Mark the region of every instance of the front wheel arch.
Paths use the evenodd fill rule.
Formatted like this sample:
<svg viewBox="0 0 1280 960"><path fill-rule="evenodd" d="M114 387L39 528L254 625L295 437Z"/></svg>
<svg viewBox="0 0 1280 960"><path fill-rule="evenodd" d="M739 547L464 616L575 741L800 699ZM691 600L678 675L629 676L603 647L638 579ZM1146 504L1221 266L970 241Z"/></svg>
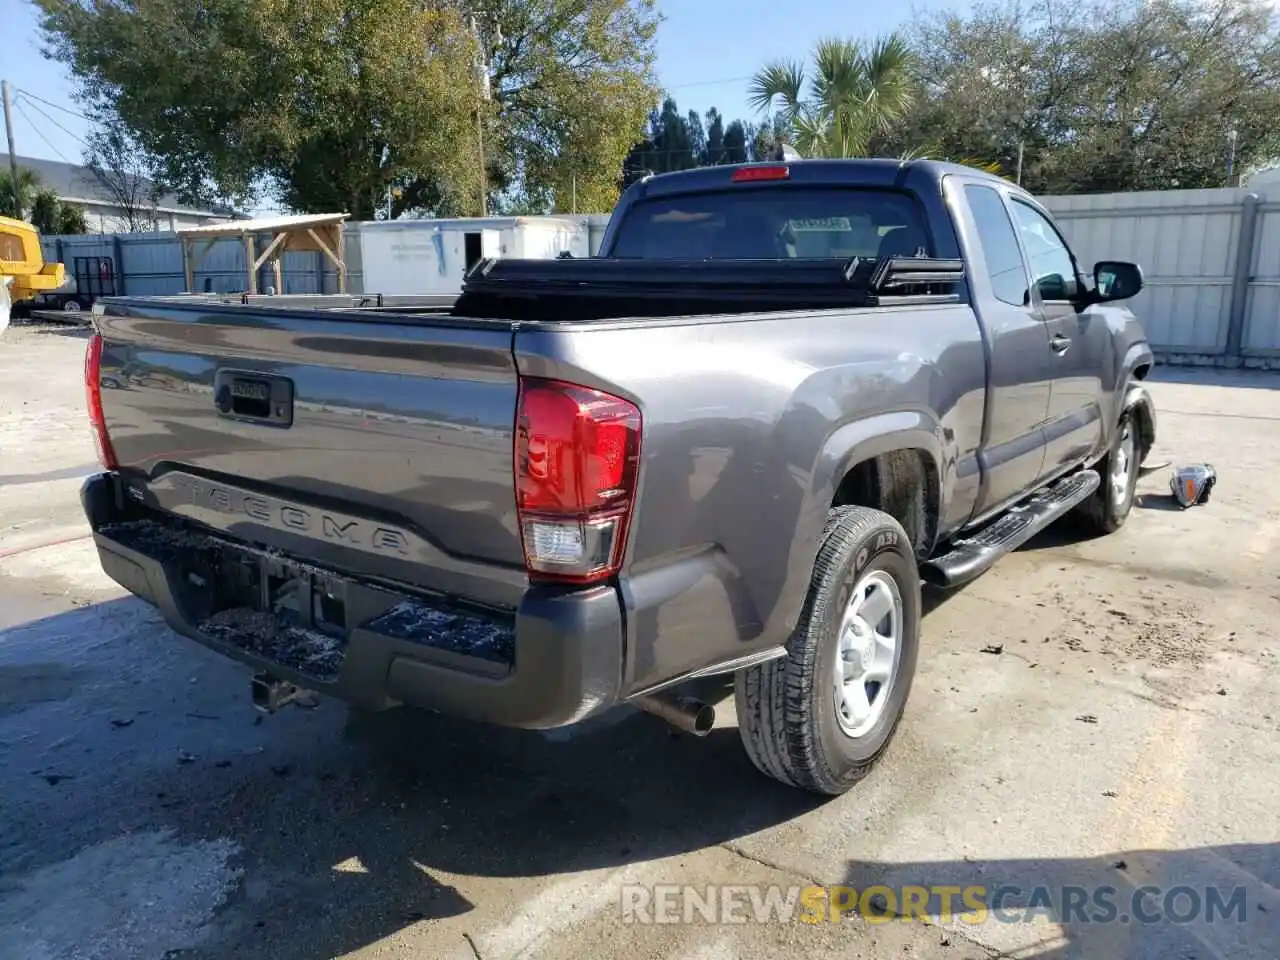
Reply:
<svg viewBox="0 0 1280 960"><path fill-rule="evenodd" d="M1130 416L1137 428L1140 447L1138 462L1143 463L1154 446L1156 438L1156 417L1154 404L1145 386L1140 383L1131 382L1126 389L1118 421L1126 415Z"/></svg>

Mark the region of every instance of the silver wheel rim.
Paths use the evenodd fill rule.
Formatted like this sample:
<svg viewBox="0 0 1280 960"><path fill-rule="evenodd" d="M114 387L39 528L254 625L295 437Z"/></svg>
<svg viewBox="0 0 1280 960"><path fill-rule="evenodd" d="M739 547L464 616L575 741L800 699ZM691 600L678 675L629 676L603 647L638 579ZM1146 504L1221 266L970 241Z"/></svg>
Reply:
<svg viewBox="0 0 1280 960"><path fill-rule="evenodd" d="M1112 459L1110 479L1113 502L1118 507L1122 507L1129 496L1130 476L1135 450L1134 438L1130 426L1126 423L1121 426L1122 433Z"/></svg>
<svg viewBox="0 0 1280 960"><path fill-rule="evenodd" d="M80 305L77 301L71 300L69 301L64 301L63 308L64 312L80 312Z"/></svg>
<svg viewBox="0 0 1280 960"><path fill-rule="evenodd" d="M841 622L834 675L836 717L842 731L851 738L862 737L875 726L883 714L892 690L900 654L903 619L902 598L896 583L887 573L878 570L865 574L854 589Z"/></svg>

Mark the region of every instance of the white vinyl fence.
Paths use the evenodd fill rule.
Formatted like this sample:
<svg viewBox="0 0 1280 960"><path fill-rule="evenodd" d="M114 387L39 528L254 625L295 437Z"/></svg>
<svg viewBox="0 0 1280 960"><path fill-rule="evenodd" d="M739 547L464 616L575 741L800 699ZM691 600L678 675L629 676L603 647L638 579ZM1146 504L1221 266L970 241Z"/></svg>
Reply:
<svg viewBox="0 0 1280 960"><path fill-rule="evenodd" d="M1056 218L1086 271L1100 259L1134 260L1143 266L1147 288L1132 302L1161 358L1167 362L1280 367L1280 190L1274 203L1261 194L1238 189L1163 191L1042 198ZM130 295L172 294L184 290L180 243L172 233L48 237L43 240L46 259L64 261L71 275L75 256L109 256L115 258L118 291ZM216 243L196 275L196 289L227 293L243 288L243 247L237 240ZM319 253L285 253L283 293L336 293L336 276ZM377 293L363 290L359 223L349 223L344 234L350 291ZM574 216L588 225L592 254L598 251L608 215Z"/></svg>
<svg viewBox="0 0 1280 960"><path fill-rule="evenodd" d="M1146 288L1131 304L1165 361L1256 366L1280 366L1280 203L1267 202L1264 196L1239 189L1208 189L1044 198L1086 271L1096 259L1136 260L1144 269Z"/></svg>

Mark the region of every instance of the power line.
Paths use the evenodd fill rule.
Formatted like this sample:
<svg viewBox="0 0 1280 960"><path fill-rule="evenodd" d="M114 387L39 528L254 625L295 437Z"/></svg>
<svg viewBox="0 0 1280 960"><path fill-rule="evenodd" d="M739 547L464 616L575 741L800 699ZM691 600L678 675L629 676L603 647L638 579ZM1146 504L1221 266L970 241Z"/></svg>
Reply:
<svg viewBox="0 0 1280 960"><path fill-rule="evenodd" d="M683 89L694 87L711 86L745 81L752 79L751 75L700 81L678 84L667 84L663 87L668 90Z"/></svg>
<svg viewBox="0 0 1280 960"><path fill-rule="evenodd" d="M15 102L21 104L23 95L27 97L29 105L48 121L69 136L83 144L89 146L88 142L61 124L33 102L31 102L29 95L22 94Z"/></svg>
<svg viewBox="0 0 1280 960"><path fill-rule="evenodd" d="M89 122L93 122L90 118L84 115L34 94L24 89L15 87L15 92L28 98L39 102L47 106L61 111L70 115Z"/></svg>
<svg viewBox="0 0 1280 960"><path fill-rule="evenodd" d="M68 164L72 163L49 139L43 132L41 128L26 112L23 106L21 99L15 99L14 104L18 111L50 149Z"/></svg>

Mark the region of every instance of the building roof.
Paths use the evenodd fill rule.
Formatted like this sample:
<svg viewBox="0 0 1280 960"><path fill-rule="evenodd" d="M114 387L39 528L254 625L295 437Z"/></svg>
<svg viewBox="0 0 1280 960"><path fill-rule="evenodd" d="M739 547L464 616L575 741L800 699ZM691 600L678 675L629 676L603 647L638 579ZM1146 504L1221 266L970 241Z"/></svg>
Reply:
<svg viewBox="0 0 1280 960"><path fill-rule="evenodd" d="M183 237L200 238L210 238L234 236L242 236L261 233L274 233L333 225L346 220L349 215L345 213L315 214L286 215L255 219L238 220L230 222L197 226L179 227L175 232Z"/></svg>
<svg viewBox="0 0 1280 960"><path fill-rule="evenodd" d="M17 167L28 169L38 176L42 187L54 191L60 199L118 206L118 202L88 166L44 159L16 156ZM173 192L163 192L157 202L156 207L165 212L189 213L194 215L232 217L237 215L232 209L215 205L209 208L196 207L182 201ZM143 179L149 185L150 181Z"/></svg>

